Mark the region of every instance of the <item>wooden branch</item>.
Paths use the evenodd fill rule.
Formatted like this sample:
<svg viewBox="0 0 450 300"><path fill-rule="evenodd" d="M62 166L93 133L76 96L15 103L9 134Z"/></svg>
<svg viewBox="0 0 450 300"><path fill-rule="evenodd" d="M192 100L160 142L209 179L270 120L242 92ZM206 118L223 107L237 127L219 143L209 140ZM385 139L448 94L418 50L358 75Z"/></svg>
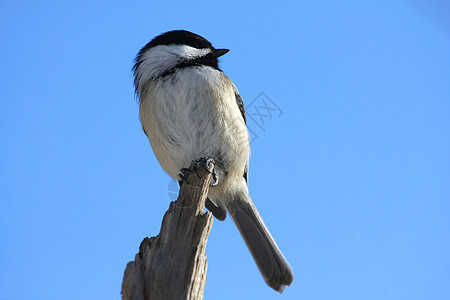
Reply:
<svg viewBox="0 0 450 300"><path fill-rule="evenodd" d="M191 299L203 299L203 293L206 282L207 261L205 250L213 219L212 214L208 212L204 213L204 207L209 187L211 176L204 168L200 167L198 171L200 179L194 170L194 160L189 169L190 171L186 182L182 184L177 201L171 202L170 206L163 219L160 233L157 237L145 238L142 242L134 261L128 263L124 274L122 286L122 300Z"/></svg>

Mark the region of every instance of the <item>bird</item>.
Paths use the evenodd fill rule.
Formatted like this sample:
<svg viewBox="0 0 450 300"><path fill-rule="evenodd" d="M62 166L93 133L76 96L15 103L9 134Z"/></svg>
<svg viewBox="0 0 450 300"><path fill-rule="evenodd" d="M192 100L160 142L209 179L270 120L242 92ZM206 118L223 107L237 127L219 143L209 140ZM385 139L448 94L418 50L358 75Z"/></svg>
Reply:
<svg viewBox="0 0 450 300"><path fill-rule="evenodd" d="M264 279L269 286L280 293L293 282L293 271L268 230L250 196L248 186L248 175L250 147L244 103L235 85L219 67L218 58L227 53L229 49L217 49L204 37L186 30L173 30L158 35L140 49L134 60L133 71L135 92L139 103L139 116L143 130L148 138L154 153L159 163L168 175L183 183L185 172L193 160L204 166L210 162L214 163L213 179L205 205L217 219L224 221L228 212L240 232Z"/></svg>

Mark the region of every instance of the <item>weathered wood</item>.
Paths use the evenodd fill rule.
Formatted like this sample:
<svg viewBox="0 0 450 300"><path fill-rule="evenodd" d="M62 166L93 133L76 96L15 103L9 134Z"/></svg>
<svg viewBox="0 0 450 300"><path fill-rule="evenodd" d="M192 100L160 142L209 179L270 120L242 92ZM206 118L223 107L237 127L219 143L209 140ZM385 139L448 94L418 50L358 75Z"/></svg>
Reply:
<svg viewBox="0 0 450 300"><path fill-rule="evenodd" d="M135 255L135 260L127 264L122 285L122 300L193 299L202 299L206 280L207 262L205 250L213 220L211 212L204 213L204 206L209 187L211 176L204 168L199 168L198 172L201 178L199 178L194 170L194 161L190 167L190 172L187 179L188 183L183 183L177 200L171 204L163 219L160 234L155 237L144 239L139 248L139 253Z"/></svg>

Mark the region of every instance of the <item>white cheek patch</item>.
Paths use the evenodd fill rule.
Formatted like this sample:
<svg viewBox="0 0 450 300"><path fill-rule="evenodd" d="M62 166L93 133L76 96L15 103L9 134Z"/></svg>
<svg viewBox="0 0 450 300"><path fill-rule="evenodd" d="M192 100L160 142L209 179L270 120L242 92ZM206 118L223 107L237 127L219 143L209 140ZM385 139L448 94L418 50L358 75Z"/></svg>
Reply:
<svg viewBox="0 0 450 300"><path fill-rule="evenodd" d="M173 45L169 46L164 46L167 47L167 51L178 55L184 58L186 58L190 59L203 56L209 53L211 53L211 49L207 48L203 49L198 49L190 46L184 45Z"/></svg>
<svg viewBox="0 0 450 300"><path fill-rule="evenodd" d="M203 56L211 52L210 48L199 49L186 45L159 45L145 52L140 59L135 75L135 84L139 93L141 93L142 87L149 79L158 77L160 75L176 66L181 61Z"/></svg>

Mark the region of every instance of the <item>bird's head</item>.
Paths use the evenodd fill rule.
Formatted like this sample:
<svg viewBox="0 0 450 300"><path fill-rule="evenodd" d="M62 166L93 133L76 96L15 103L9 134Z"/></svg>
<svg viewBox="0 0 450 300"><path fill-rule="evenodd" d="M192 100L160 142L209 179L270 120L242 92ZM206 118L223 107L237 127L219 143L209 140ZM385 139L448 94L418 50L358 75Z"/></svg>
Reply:
<svg viewBox="0 0 450 300"><path fill-rule="evenodd" d="M207 66L218 69L218 58L228 52L228 49L215 49L209 41L197 34L183 30L174 30L162 34L156 37L148 43L140 50L135 59L133 69L136 92L139 94L141 88L148 80L160 78L171 74L177 69L192 66Z"/></svg>

